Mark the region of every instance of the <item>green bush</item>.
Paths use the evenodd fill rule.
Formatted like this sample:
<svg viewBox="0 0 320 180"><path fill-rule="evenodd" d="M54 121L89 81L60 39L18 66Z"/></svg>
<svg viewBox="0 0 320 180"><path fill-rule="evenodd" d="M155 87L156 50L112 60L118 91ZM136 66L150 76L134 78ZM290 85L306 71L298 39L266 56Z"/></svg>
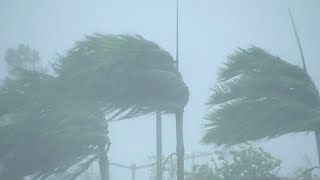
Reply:
<svg viewBox="0 0 320 180"><path fill-rule="evenodd" d="M281 179L277 176L279 169L280 171L281 160L274 157L269 153L265 152L262 148L259 148L251 146L241 146L240 148L232 150L226 152L217 152L218 156L218 160L211 159L214 165L214 168L212 168L208 165L196 165L193 167L191 172L186 172L186 180L250 180L270 180Z"/></svg>

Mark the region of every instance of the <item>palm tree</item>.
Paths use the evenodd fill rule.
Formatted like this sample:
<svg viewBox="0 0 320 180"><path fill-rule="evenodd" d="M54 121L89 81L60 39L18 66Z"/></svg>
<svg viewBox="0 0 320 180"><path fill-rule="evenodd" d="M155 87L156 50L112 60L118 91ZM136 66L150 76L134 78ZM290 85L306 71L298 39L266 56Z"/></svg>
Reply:
<svg viewBox="0 0 320 180"><path fill-rule="evenodd" d="M173 58L156 44L146 40L139 36L131 36L121 35L117 36L96 34L78 42L54 65L55 76L30 70L19 69L20 76L8 80L2 89L0 98L1 102L8 102L7 106L3 103L0 109L2 119L0 133L4 133L1 140L1 162L5 167L4 177L11 179L19 179L27 175L35 174L40 178L45 178L51 175L72 171L66 178L73 179L86 170L95 159L99 158L102 179L108 179L108 160L106 155L110 142L107 136L108 131L105 115L114 114L108 120L120 120L135 117L160 110L166 114L175 113L184 107L188 100L188 89L174 66ZM6 123L7 118L3 117L9 117L10 123ZM12 134L9 139L4 135ZM35 162L28 167L28 162ZM17 142L13 147L11 142ZM49 160L43 160L51 156Z"/></svg>
<svg viewBox="0 0 320 180"><path fill-rule="evenodd" d="M213 92L209 99L207 105L212 108L206 118L210 122L205 125L207 130L202 142L228 146L248 141L253 141L265 138L272 138L291 133L318 131L320 124L320 102L319 93L314 83L308 74L302 69L266 52L254 46L248 49L240 49L234 54L228 57L224 67L219 70L218 77L218 84L211 88Z"/></svg>
<svg viewBox="0 0 320 180"><path fill-rule="evenodd" d="M88 103L84 106L81 105L77 106L78 102L73 104L59 95L58 86L59 82L55 77L34 71L20 69L15 72L18 74L13 77L8 77L1 89L0 93L1 105L0 110L1 114L0 123L0 144L1 148L0 153L0 162L4 168L0 174L1 179L20 179L25 176L32 175L43 179L51 175L66 172L73 168L73 172L68 173L67 179L73 179L88 168L91 163L98 157L98 152L97 146L102 143L108 143L107 133L103 113L93 110L92 104Z"/></svg>
<svg viewBox="0 0 320 180"><path fill-rule="evenodd" d="M10 49L9 54L14 54L17 56L5 56L11 71L9 75L0 89L0 99L1 103L0 108L0 163L3 168L0 173L1 179L20 179L25 176L32 175L36 178L44 179L50 176L65 173L67 173L65 179L74 179L83 172L98 158L100 153L99 146L109 144L108 134L108 130L103 111L100 110L98 104L82 91L76 90L77 87L73 86L63 77L56 77L33 69L29 69L28 63L32 62L22 60L25 66L18 66L10 61L15 62L14 57L28 57L24 55L31 51L20 51L20 45L18 50Z"/></svg>
<svg viewBox="0 0 320 180"><path fill-rule="evenodd" d="M116 36L100 34L95 34L82 41L78 41L74 47L67 52L66 56L61 58L60 63L56 65L57 73L62 77L70 77L72 83L78 82L80 89L86 89L93 94L94 98L98 100L106 114L115 114L108 119L110 120L121 120L139 116L150 113L157 112L157 140L161 143L161 114L165 114L178 113L177 118L182 120L181 113L188 100L189 93L187 88L175 66L172 56L161 48L158 45L139 36L120 35ZM161 157L161 147L158 143L158 153ZM161 165L158 165L158 176L160 169Z"/></svg>

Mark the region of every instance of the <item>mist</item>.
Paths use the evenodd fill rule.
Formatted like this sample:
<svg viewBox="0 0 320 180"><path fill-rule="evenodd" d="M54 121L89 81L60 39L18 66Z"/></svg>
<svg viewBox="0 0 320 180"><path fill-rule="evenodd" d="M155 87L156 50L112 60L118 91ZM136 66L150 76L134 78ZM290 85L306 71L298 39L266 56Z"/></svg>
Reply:
<svg viewBox="0 0 320 180"><path fill-rule="evenodd" d="M279 57L292 65L303 67L300 56L299 49L288 13L288 8L292 11L302 46L308 72L316 87L320 87L319 61L320 53L318 46L320 39L320 2L315 0L306 1L292 0L276 1L278 0L260 1L247 0L237 1L226 0L224 1L207 0L203 1L179 1L179 71L189 91L189 99L184 108L183 123L185 156L202 152L213 152L224 149L212 143L205 143L201 140L208 130L205 126L208 122L205 118L211 110L206 104L212 94L211 88L218 83L218 72L228 57L240 48L247 49L253 45L263 49L268 53ZM20 44L26 44L38 51L41 62L39 66L46 67L46 71L56 77L50 65L59 61L60 56L67 56L69 50L74 47L77 41L81 41L95 33L102 33L108 35L117 35L122 34L130 36L140 35L146 40L157 44L175 59L176 53L176 2L167 0L161 1L138 0L134 1L123 0L115 1L78 1L74 0L64 1L47 1L35 0L31 1L1 0L0 5L0 69L1 85L5 85L5 80L10 74L10 69L5 60L7 48L16 48ZM107 155L111 163L116 163L127 166L155 163L156 149L156 116L153 112L142 116L116 121L108 122L109 138L111 142L110 150ZM311 166L318 166L317 145L313 131L288 133L271 139L263 138L250 142L282 161L279 176L286 176L298 168L306 166L305 156L310 160ZM163 156L167 157L171 154L176 152L176 122L174 114L169 113L162 116L162 136ZM110 165L110 180L122 180L131 179L131 170ZM210 158L218 158L217 154L185 161L185 171L191 171L193 165L211 163ZM150 180L151 168L136 170L136 180ZM100 180L98 160L86 171L93 174ZM87 179L83 174L77 179ZM1 104L11 104L10 100ZM4 154L0 155L0 164ZM62 177L50 177L55 180Z"/></svg>

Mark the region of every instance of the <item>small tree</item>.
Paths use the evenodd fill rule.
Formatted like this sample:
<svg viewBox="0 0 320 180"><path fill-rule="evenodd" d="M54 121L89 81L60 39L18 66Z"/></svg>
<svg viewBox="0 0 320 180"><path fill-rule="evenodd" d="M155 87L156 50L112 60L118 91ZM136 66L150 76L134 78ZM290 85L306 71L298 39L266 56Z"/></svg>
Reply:
<svg viewBox="0 0 320 180"><path fill-rule="evenodd" d="M203 164L205 165L193 165L191 171L192 172L186 172L186 180L218 180L222 178L207 164Z"/></svg>
<svg viewBox="0 0 320 180"><path fill-rule="evenodd" d="M228 179L237 180L270 180L281 179L277 175L281 165L281 161L270 154L266 152L261 148L257 148L252 146L241 146L240 148L231 150L226 153L219 152L218 161L213 161L215 168L213 169L206 165L196 165L193 167L191 172L187 173L187 177L186 180L230 180Z"/></svg>

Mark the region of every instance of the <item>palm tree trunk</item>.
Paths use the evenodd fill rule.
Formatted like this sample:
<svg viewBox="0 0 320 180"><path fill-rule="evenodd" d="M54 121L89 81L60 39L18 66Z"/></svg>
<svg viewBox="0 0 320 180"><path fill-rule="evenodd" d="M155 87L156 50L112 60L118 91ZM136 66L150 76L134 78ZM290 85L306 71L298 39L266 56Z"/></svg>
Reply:
<svg viewBox="0 0 320 180"><path fill-rule="evenodd" d="M156 180L162 180L163 175L162 166L162 126L161 111L157 111L156 114L156 150L157 156L156 161Z"/></svg>
<svg viewBox="0 0 320 180"><path fill-rule="evenodd" d="M177 145L176 149L177 153L177 180L184 180L184 155L185 151L184 148L183 131L183 110L176 112L176 135Z"/></svg>
<svg viewBox="0 0 320 180"><path fill-rule="evenodd" d="M304 55L302 48L302 47L299 36L297 32L297 30L293 16L291 11L289 8L289 15L292 25L297 42L299 49L300 53L303 66L303 70L308 74L308 73L305 60ZM320 164L320 130L317 130L313 133L315 133L315 137L317 146L317 150L318 160L319 166Z"/></svg>
<svg viewBox="0 0 320 180"><path fill-rule="evenodd" d="M137 167L135 164L132 164L130 170L131 168L131 180L135 180L136 175L136 171Z"/></svg>
<svg viewBox="0 0 320 180"><path fill-rule="evenodd" d="M108 159L105 151L105 145L100 145L99 147L100 153L99 164L100 172L101 180L109 180L108 173L109 169L108 171L108 164L107 166L108 162L107 164Z"/></svg>
<svg viewBox="0 0 320 180"><path fill-rule="evenodd" d="M109 161L107 154L106 155L106 180L109 180L110 178L110 171L109 168L110 170Z"/></svg>
<svg viewBox="0 0 320 180"><path fill-rule="evenodd" d="M319 166L320 164L320 131L318 130L313 133L315 133L315 137L317 146L317 152L318 160Z"/></svg>

